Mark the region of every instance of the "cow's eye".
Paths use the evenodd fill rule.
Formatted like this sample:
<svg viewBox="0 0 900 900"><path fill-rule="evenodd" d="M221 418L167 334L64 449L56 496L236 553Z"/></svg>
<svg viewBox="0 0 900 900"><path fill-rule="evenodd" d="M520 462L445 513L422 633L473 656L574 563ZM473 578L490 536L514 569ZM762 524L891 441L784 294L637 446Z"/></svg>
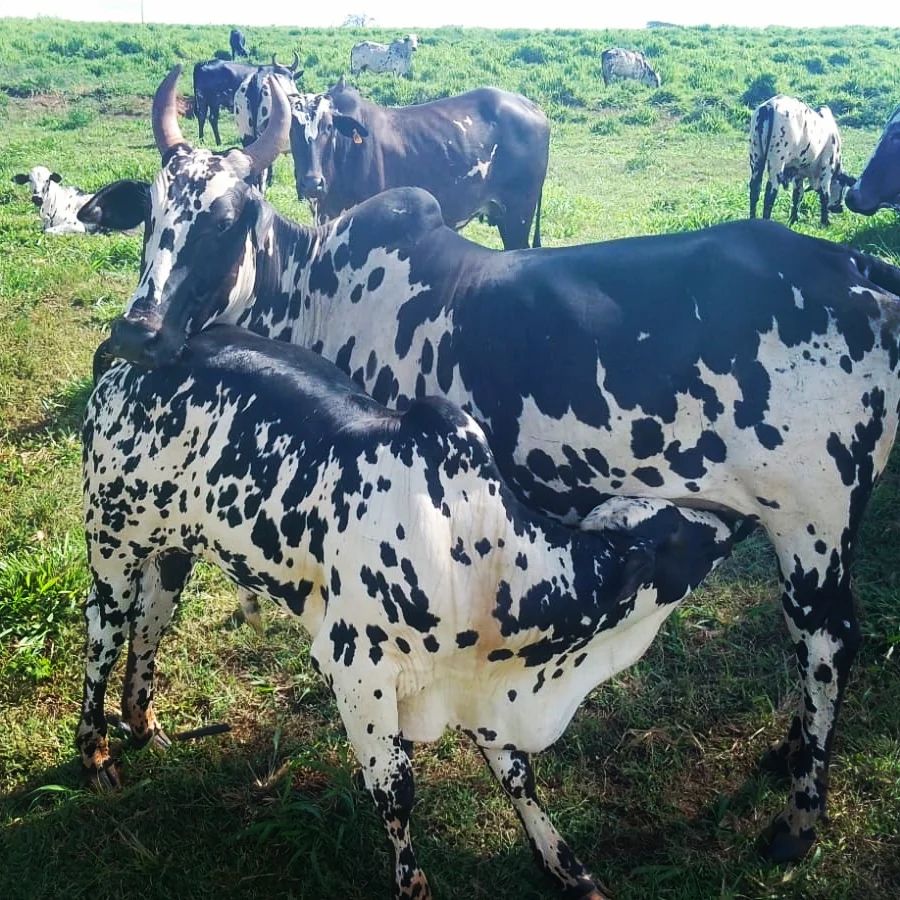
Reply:
<svg viewBox="0 0 900 900"><path fill-rule="evenodd" d="M216 227L219 232L223 233L230 229L235 220L234 217L229 215L221 218L216 222Z"/></svg>

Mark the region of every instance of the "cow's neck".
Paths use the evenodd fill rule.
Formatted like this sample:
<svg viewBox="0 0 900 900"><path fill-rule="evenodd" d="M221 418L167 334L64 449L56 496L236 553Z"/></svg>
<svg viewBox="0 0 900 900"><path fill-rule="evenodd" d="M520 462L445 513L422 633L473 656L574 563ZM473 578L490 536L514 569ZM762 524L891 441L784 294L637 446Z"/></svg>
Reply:
<svg viewBox="0 0 900 900"><path fill-rule="evenodd" d="M241 309L237 323L267 337L295 342L293 333L301 316L303 298L299 283L319 245L319 229L307 227L281 216L271 205L262 200L262 209L256 225L250 236L251 252L244 264L253 268L244 274L248 287L242 290Z"/></svg>

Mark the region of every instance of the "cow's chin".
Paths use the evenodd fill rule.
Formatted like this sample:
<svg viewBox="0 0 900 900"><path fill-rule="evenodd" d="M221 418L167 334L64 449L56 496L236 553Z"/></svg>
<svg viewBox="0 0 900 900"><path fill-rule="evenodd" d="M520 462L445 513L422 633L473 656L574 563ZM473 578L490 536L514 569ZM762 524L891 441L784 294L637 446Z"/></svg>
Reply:
<svg viewBox="0 0 900 900"><path fill-rule="evenodd" d="M174 363L181 354L186 340L184 334L176 334L173 329L164 327L156 328L148 327L145 322L129 320L123 317L113 324L108 347L111 354L139 367L154 368Z"/></svg>

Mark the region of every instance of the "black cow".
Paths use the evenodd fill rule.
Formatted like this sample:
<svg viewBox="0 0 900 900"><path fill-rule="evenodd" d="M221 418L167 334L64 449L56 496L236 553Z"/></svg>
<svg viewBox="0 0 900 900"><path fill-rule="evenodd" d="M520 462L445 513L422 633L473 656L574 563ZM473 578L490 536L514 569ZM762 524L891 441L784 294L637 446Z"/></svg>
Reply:
<svg viewBox="0 0 900 900"><path fill-rule="evenodd" d="M439 201L445 223L456 230L481 213L498 227L505 249L527 248L531 225L536 216L533 246L540 246L540 206L549 153L549 125L542 111L526 97L493 88L485 88L419 105L404 107L382 107L365 99L341 80L326 93L305 98L299 110L295 105L291 142L298 196L312 201L321 222L388 188L413 185L428 190Z"/></svg>
<svg viewBox="0 0 900 900"><path fill-rule="evenodd" d="M248 58L248 55L245 44L245 36L240 30L233 28L230 32L230 45L232 62L238 57Z"/></svg>
<svg viewBox="0 0 900 900"><path fill-rule="evenodd" d="M414 854L409 827L415 784L404 742L437 740L447 727L470 734L518 811L540 864L571 897L603 900L590 875L550 823L536 796L529 757L558 739L588 691L641 656L669 614L728 552L741 529L708 512L678 509L665 501L615 497L598 507L578 530L528 511L502 483L480 426L441 397L417 400L402 414L376 404L331 363L306 349L266 340L241 329L215 327L193 338L179 363L152 371L119 364L102 376L88 404L83 432L85 530L94 585L86 607L86 677L78 741L86 771L99 788L115 786L119 777L107 743L104 695L110 671L130 632L122 712L137 743L169 744L152 708L155 653L196 557L216 563L241 587L265 594L299 618L312 636L311 660L328 683L395 852L396 897L427 899L432 895Z"/></svg>
<svg viewBox="0 0 900 900"><path fill-rule="evenodd" d="M257 70L256 66L216 59L196 63L193 70L194 107L198 122L199 138L203 140L204 126L208 116L217 146L221 143L218 127L220 107L233 108L235 94L242 81Z"/></svg>
<svg viewBox="0 0 900 900"><path fill-rule="evenodd" d="M839 704L860 639L850 582L850 567L862 514L894 441L900 397L900 270L860 252L755 219L692 232L555 249L500 253L474 244L445 227L435 198L412 187L385 192L322 227L304 228L279 216L244 180L272 163L290 126L290 104L276 83L271 125L253 146L221 155L187 147L175 116L175 69L156 93L153 125L164 166L151 189L111 185L81 211L82 219L114 228L148 221L140 282L110 340L110 351L147 366L176 359L188 336L221 318L311 348L333 360L381 402L402 406L428 393L441 393L470 412L484 426L500 470L514 491L535 508L570 522L582 519L610 493L645 494L690 505L727 508L760 521L772 539L781 569L783 610L796 650L804 696L780 756L794 779L788 805L776 821L767 846L773 859L799 858L811 847L824 806L827 769Z"/></svg>
<svg viewBox="0 0 900 900"><path fill-rule="evenodd" d="M890 208L900 211L900 105L893 112L887 122L878 143L863 172L846 196L846 204L851 211L864 215L871 215L881 208Z"/></svg>

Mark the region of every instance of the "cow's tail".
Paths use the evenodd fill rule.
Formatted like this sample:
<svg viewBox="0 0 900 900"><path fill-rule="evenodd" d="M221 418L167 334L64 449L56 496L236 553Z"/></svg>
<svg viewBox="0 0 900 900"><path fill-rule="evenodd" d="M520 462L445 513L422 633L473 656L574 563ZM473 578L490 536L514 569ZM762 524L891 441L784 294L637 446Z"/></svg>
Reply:
<svg viewBox="0 0 900 900"><path fill-rule="evenodd" d="M756 167L751 172L751 178L761 178L765 170L771 145L774 117L774 109L768 105L764 105L757 110L755 142L759 151Z"/></svg>
<svg viewBox="0 0 900 900"><path fill-rule="evenodd" d="M539 248L542 246L540 229L541 221L542 194L543 187L542 185L539 194L538 201L536 209L535 224L532 247L535 248Z"/></svg>

